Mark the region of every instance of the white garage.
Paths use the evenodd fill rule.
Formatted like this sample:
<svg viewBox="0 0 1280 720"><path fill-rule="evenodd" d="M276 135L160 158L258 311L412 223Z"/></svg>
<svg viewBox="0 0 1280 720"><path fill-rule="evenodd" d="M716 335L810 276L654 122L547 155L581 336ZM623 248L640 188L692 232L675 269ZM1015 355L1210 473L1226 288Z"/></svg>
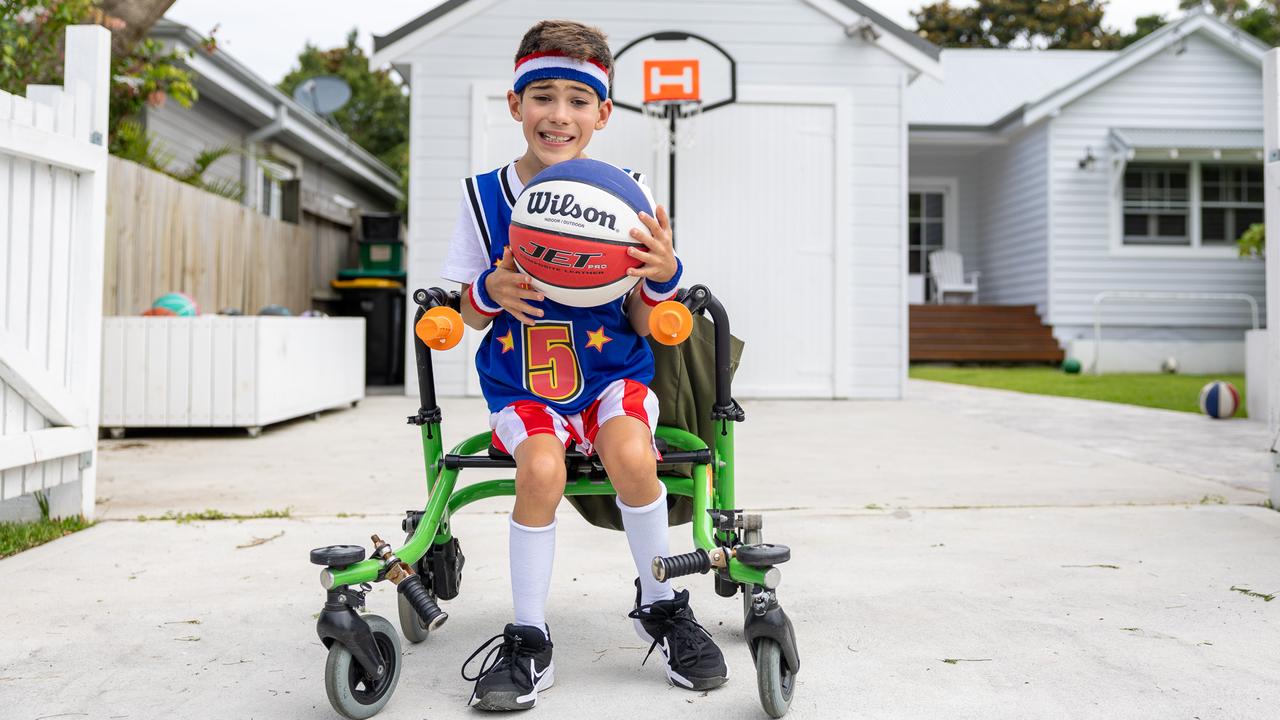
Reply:
<svg viewBox="0 0 1280 720"><path fill-rule="evenodd" d="M677 30L706 38L724 50L736 64L736 101L680 124L677 150L675 241L687 268L685 284L706 283L729 308L735 334L747 342L734 393L742 397L899 398L906 373L905 218L907 135L902 105L905 87L921 73L938 74L937 49L856 2L828 0L693 1L674 3L554 0L533 5L512 0L451 0L375 41L374 64L393 63L412 83L409 282L413 288L444 284L439 275L459 201L459 178L507 163L524 151L523 139L505 104L516 43L531 24L546 17L569 17L604 28L616 53L632 41L655 32ZM668 151L655 143L650 120L618 107L608 128L592 140L590 156L645 172L659 202L672 204ZM452 352L436 358L436 378L441 394L479 394L470 352ZM619 72L614 93L632 76Z"/></svg>

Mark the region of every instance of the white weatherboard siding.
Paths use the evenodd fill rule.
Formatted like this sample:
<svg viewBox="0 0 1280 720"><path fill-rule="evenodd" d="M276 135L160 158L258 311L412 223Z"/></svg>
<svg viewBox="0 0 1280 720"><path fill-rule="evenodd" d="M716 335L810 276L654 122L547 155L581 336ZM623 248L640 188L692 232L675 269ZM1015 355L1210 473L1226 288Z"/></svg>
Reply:
<svg viewBox="0 0 1280 720"><path fill-rule="evenodd" d="M460 199L459 177L493 167L471 135L474 87L509 84L516 43L532 23L545 17L570 17L604 27L614 48L654 31L676 28L712 38L738 60L738 86L816 86L844 90L851 99L847 172L850 188L840 213L846 223L835 230L849 285L834 295L845 298L846 346L835 350L835 356L848 358L847 367L835 376L848 378L835 394L842 397L901 397L905 361L904 252L905 129L900 108L908 68L885 51L845 35L840 26L799 0L631 3L554 0L536 5L505 1L433 38L400 60L412 65L411 245L409 279L412 288L442 284L439 274ZM788 299L790 286L805 281L773 271L778 263L761 264L759 288L776 297L775 323L784 342L804 348L807 338L786 336L794 306ZM469 353L459 350L435 355L436 382L442 395L464 393L467 370L474 362ZM623 163L645 171L655 159L646 145ZM686 219L693 213L682 168L679 213ZM786 147L786 127L757 139ZM492 131L510 134L518 144L519 126L513 121ZM660 177L654 187L660 201L665 201L665 184ZM714 181L716 169L704 168L706 181ZM717 208L716 212L747 212L733 208ZM811 180L830 183L829 174ZM866 277L879 278L876 283L859 282ZM409 377L406 391L415 392Z"/></svg>
<svg viewBox="0 0 1280 720"><path fill-rule="evenodd" d="M980 182L977 187L981 209L978 224L981 251L976 269L981 271L979 301L986 304L1034 304L1043 316L1047 299L1048 256L1047 252L1049 207L1048 182L1045 167L1049 133L1042 123L1025 131L1009 140L1007 145L993 148L978 156Z"/></svg>
<svg viewBox="0 0 1280 720"><path fill-rule="evenodd" d="M1053 266L1049 321L1060 339L1092 335L1094 295L1105 290L1209 292L1245 292L1253 295L1261 307L1264 302L1264 263L1231 257L1178 257L1170 250L1161 258L1111 252L1112 211L1109 136L1110 128L1258 129L1263 123L1261 69L1198 34L1187 38L1182 55L1169 48L1068 106L1052 121L1051 182L1053 201L1051 218ZM1205 303L1144 304L1127 301L1104 310L1104 338L1138 337L1199 340L1241 340L1250 320L1245 304ZM1091 170L1081 170L1077 164L1090 146L1098 160Z"/></svg>
<svg viewBox="0 0 1280 720"><path fill-rule="evenodd" d="M218 179L241 182L241 158L244 136L257 128L210 99L200 99L186 109L171 99L158 108L146 108L145 123L148 131L154 133L162 150L172 155L171 167L176 170L188 168L200 152L228 145L238 152L222 158L209 167L204 176L208 180Z"/></svg>

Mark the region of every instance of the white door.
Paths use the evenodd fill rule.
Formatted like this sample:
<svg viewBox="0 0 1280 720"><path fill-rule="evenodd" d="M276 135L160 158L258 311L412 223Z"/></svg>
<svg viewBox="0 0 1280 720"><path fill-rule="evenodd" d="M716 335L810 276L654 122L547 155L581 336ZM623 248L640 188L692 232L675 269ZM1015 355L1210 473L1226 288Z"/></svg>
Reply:
<svg viewBox="0 0 1280 720"><path fill-rule="evenodd" d="M676 246L687 269L684 284L705 283L728 309L733 333L747 343L734 384L735 395L746 397L833 397L835 393L835 259L836 145L835 108L831 105L739 103L708 112L699 120L694 147L677 151Z"/></svg>
<svg viewBox="0 0 1280 720"><path fill-rule="evenodd" d="M836 134L834 105L739 102L703 115L698 121L694 147L677 149L677 249L686 267L684 286L705 283L729 310L733 334L747 342L734 385L735 395L745 397L833 397L835 393L835 264ZM616 108L608 128L592 139L589 156L645 173L658 201L670 206L666 150L656 151L650 126L640 115ZM511 120L504 101L496 96L485 99L479 167L491 168L517 157L525 148L518 124ZM466 392L480 394L473 368ZM480 338L468 332L469 355Z"/></svg>

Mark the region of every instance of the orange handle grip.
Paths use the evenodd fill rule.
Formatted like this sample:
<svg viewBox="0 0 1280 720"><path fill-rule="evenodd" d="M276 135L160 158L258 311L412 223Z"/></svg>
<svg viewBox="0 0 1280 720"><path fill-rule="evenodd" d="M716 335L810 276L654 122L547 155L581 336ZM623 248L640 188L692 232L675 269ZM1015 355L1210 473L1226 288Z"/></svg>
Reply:
<svg viewBox="0 0 1280 720"><path fill-rule="evenodd" d="M654 307L649 318L649 327L652 337L657 341L666 345L676 345L687 339L693 330L693 320L690 311L682 304L672 299L661 303Z"/></svg>
<svg viewBox="0 0 1280 720"><path fill-rule="evenodd" d="M438 306L428 309L415 325L415 334L430 348L436 350L447 350L455 347L462 338L464 325L461 315L450 307Z"/></svg>

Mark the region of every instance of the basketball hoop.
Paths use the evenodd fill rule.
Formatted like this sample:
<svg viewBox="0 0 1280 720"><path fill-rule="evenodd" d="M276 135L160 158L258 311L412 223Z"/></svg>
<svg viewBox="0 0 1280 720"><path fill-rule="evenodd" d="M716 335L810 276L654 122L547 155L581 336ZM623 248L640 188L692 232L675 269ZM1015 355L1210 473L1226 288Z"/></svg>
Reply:
<svg viewBox="0 0 1280 720"><path fill-rule="evenodd" d="M732 57L722 48L706 38L684 31L664 31L643 36L630 42L615 54L615 82L612 93L615 106L643 114L649 127L653 147L660 152L692 147L696 144L697 130L702 113L733 103L736 98L736 65Z"/></svg>
<svg viewBox="0 0 1280 720"><path fill-rule="evenodd" d="M643 103L642 112L650 129L651 145L659 152L668 151L674 148L692 148L696 145L697 131L704 104L698 100L679 101L659 100ZM679 121L673 124L672 117Z"/></svg>
<svg viewBox="0 0 1280 720"><path fill-rule="evenodd" d="M672 30L653 33L632 40L615 53L615 79L610 93L615 106L643 115L650 130L651 142L655 152L667 154L668 213L674 228L676 213L676 167L678 150L695 147L702 113L734 103L736 99L736 64L732 56L721 47L707 38L689 32Z"/></svg>

